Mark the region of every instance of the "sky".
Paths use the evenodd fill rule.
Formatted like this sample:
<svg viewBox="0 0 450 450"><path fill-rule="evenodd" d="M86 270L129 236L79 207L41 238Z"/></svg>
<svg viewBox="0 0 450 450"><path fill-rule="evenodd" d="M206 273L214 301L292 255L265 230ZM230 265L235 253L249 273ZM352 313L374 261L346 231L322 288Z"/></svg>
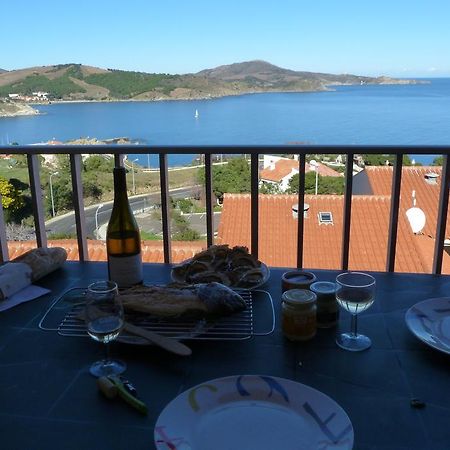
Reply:
<svg viewBox="0 0 450 450"><path fill-rule="evenodd" d="M260 59L288 69L331 73L348 73L372 76L386 75L400 77L450 77L450 0L379 0L375 2L347 0L169 0L79 0L70 2L58 0L0 0L0 68L8 70L54 64L79 63L100 67L156 73L191 73L225 64Z"/></svg>

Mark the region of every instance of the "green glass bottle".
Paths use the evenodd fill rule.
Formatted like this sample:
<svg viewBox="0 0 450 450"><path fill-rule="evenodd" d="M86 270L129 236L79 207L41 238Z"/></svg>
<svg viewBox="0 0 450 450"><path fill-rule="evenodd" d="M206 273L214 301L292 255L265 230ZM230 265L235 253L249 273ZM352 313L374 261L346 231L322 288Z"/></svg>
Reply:
<svg viewBox="0 0 450 450"><path fill-rule="evenodd" d="M107 228L106 239L109 279L116 282L119 287L128 287L137 284L142 283L143 277L140 232L129 203L127 194L126 181L126 173L124 167L116 167L114 170L114 203L110 219Z"/></svg>

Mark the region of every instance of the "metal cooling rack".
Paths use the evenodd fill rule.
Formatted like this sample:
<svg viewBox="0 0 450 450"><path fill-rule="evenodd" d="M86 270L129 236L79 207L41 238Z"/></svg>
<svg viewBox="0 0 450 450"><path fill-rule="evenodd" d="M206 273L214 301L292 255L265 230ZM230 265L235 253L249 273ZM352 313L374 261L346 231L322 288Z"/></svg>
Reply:
<svg viewBox="0 0 450 450"><path fill-rule="evenodd" d="M273 301L269 292L261 290L237 290L247 304L246 310L213 321L207 320L172 320L153 318L149 317L145 319L140 318L127 317L127 321L135 325L166 336L178 339L209 340L241 340L248 339L254 336L263 336L273 333L275 326L275 315ZM88 337L85 324L77 318L84 308L85 302L86 288L71 288L53 302L40 321L39 328L48 331L55 331L62 336L83 337ZM148 344L147 340L122 332L118 340L125 343L138 344Z"/></svg>

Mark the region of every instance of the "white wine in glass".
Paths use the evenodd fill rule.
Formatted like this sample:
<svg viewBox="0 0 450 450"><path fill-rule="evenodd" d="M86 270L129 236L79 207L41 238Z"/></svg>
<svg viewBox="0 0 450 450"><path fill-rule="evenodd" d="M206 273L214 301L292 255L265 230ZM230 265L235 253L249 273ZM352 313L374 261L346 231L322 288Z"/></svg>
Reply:
<svg viewBox="0 0 450 450"><path fill-rule="evenodd" d="M86 295L86 303L85 318L88 334L95 340L105 345L105 358L92 364L90 368L90 373L97 377L112 375L117 375L125 371L126 367L125 363L119 360L114 360L109 357L109 343L118 337L124 325L124 313L122 305L118 297L118 290L116 282L106 281L100 281L91 284L88 288Z"/></svg>
<svg viewBox="0 0 450 450"><path fill-rule="evenodd" d="M369 337L358 333L357 322L357 315L366 310L373 304L375 297L375 288L376 284L375 280L371 275L359 272L347 272L339 275L336 279L337 288L336 291L336 298L339 305L351 314L351 332L340 334L336 340L337 345L345 350L354 351L361 351L371 347L371 341Z"/></svg>

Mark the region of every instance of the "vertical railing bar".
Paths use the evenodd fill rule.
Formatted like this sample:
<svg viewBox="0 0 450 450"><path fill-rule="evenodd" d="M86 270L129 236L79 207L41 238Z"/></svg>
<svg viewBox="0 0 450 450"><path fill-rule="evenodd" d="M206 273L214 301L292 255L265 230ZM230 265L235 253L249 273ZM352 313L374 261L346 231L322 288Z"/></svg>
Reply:
<svg viewBox="0 0 450 450"><path fill-rule="evenodd" d="M303 265L304 241L304 211L305 199L304 201L305 193L305 181L306 155L301 153L299 156L299 171L298 212L298 219L297 242L297 267L302 269Z"/></svg>
<svg viewBox="0 0 450 450"><path fill-rule="evenodd" d="M437 219L436 234L432 272L434 274L442 274L442 263L443 259L444 243L446 231L448 208L450 175L450 164L448 155L443 155L443 162L441 178L441 186L439 198L439 207Z"/></svg>
<svg viewBox="0 0 450 450"><path fill-rule="evenodd" d="M396 249L398 229L398 223L400 199L401 184L403 160L403 154L396 154L393 175L391 194L390 216L388 238L387 259L386 272L394 272L395 268Z"/></svg>
<svg viewBox="0 0 450 450"><path fill-rule="evenodd" d="M124 154L114 154L114 166L117 167L124 167Z"/></svg>
<svg viewBox="0 0 450 450"><path fill-rule="evenodd" d="M251 254L256 258L258 258L259 248L259 153L251 153Z"/></svg>
<svg viewBox="0 0 450 450"><path fill-rule="evenodd" d="M351 220L352 198L353 172L353 153L348 153L346 156L346 175L344 197L343 226L341 264L341 270L347 270L349 265L350 232L351 228Z"/></svg>
<svg viewBox="0 0 450 450"><path fill-rule="evenodd" d="M70 164L72 184L73 202L77 235L79 259L81 261L89 261L89 256L87 242L87 231L84 204L83 194L82 179L81 175L82 171L82 159L81 154L70 154Z"/></svg>
<svg viewBox="0 0 450 450"><path fill-rule="evenodd" d="M29 175L31 196L33 209L33 213L35 225L36 242L38 247L47 247L47 239L45 227L45 214L42 201L43 195L40 182L39 166L40 168L39 159L39 155L35 154L27 154L27 158Z"/></svg>
<svg viewBox="0 0 450 450"><path fill-rule="evenodd" d="M6 225L4 217L4 213L2 203L2 197L0 193L0 263L4 263L8 261L9 259L9 255L6 230Z"/></svg>
<svg viewBox="0 0 450 450"><path fill-rule="evenodd" d="M172 259L171 248L170 214L169 196L168 177L168 171L167 154L161 153L159 154L160 174L161 196L162 227L163 233L164 263L171 263Z"/></svg>
<svg viewBox="0 0 450 450"><path fill-rule="evenodd" d="M214 233L214 222L212 197L212 154L204 154L205 162L205 186L206 208L206 219L207 241L207 246L209 247L213 245Z"/></svg>

